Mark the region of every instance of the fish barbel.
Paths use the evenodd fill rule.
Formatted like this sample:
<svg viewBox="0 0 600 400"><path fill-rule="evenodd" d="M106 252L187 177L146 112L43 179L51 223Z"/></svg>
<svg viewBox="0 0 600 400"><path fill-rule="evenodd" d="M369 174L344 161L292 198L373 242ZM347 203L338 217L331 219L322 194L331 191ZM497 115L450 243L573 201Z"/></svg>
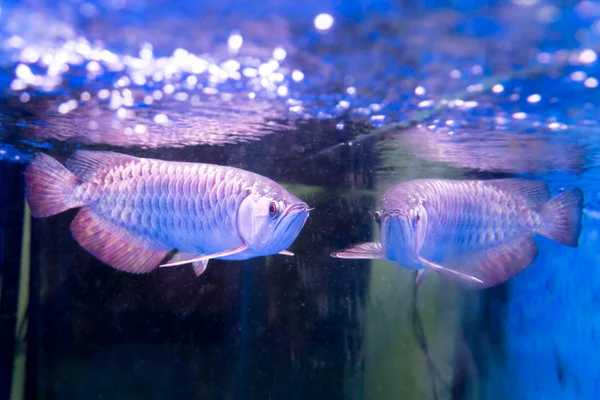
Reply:
<svg viewBox="0 0 600 400"><path fill-rule="evenodd" d="M486 288L505 282L531 265L539 252L533 234L539 234L567 246L577 247L581 229L583 193L579 188L568 190L552 198L549 188L544 182L519 179L468 180L418 179L396 185L387 190L381 198L380 207L375 216L380 228L381 243L361 243L331 255L338 258L372 259L383 258L400 263L405 268L418 270L416 284L420 285L423 281L426 271L434 270L442 275L458 279L465 287Z"/></svg>
<svg viewBox="0 0 600 400"><path fill-rule="evenodd" d="M237 260L274 254L294 255L287 250L306 223L310 210L307 204L270 179L251 172L231 167L198 163L176 162L142 158L111 152L76 151L66 162L66 167L53 158L43 153L35 154L25 171L27 201L34 217L48 217L72 208L81 208L71 224L72 235L81 246L98 259L116 269L134 273L146 273L156 268L173 250L177 251L165 266L192 263L196 275L201 275L211 258Z"/></svg>

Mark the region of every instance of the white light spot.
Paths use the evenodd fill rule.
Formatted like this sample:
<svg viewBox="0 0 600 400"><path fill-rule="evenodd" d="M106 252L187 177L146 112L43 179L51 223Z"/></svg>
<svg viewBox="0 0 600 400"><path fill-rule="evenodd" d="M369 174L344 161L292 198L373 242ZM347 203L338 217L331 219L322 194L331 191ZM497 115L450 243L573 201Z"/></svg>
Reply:
<svg viewBox="0 0 600 400"><path fill-rule="evenodd" d="M127 118L127 113L126 109L122 108L119 108L117 111L117 117L122 120Z"/></svg>
<svg viewBox="0 0 600 400"><path fill-rule="evenodd" d="M24 43L24 39L19 36L15 35L14 35L7 39L6 43L9 47L20 48Z"/></svg>
<svg viewBox="0 0 600 400"><path fill-rule="evenodd" d="M101 68L100 64L96 61L91 61L87 63L86 68L88 72L95 73L100 73L102 68Z"/></svg>
<svg viewBox="0 0 600 400"><path fill-rule="evenodd" d="M538 94L533 94L527 97L527 102L532 103L536 103L540 101L541 100L541 96Z"/></svg>
<svg viewBox="0 0 600 400"><path fill-rule="evenodd" d="M424 100L418 103L418 105L419 108L429 107L429 106L433 105L433 101L431 100Z"/></svg>
<svg viewBox="0 0 600 400"><path fill-rule="evenodd" d="M19 79L14 79L11 83L10 88L12 89L10 90L17 91L24 90L27 86L27 84L23 81Z"/></svg>
<svg viewBox="0 0 600 400"><path fill-rule="evenodd" d="M149 60L153 58L153 50L151 45L149 44L144 44L142 48L139 53L139 57L144 60Z"/></svg>
<svg viewBox="0 0 600 400"><path fill-rule="evenodd" d="M574 71L570 76L573 81L583 81L585 80L587 76L585 72L581 71Z"/></svg>
<svg viewBox="0 0 600 400"><path fill-rule="evenodd" d="M134 132L138 134L144 134L146 131L146 126L142 124L137 124L134 129Z"/></svg>
<svg viewBox="0 0 600 400"><path fill-rule="evenodd" d="M30 99L30 95L26 92L24 92L20 94L19 99L22 103L27 103Z"/></svg>
<svg viewBox="0 0 600 400"><path fill-rule="evenodd" d="M33 48L29 47L27 47L22 50L20 57L22 61L26 63L36 63L39 59L39 55L38 51Z"/></svg>
<svg viewBox="0 0 600 400"><path fill-rule="evenodd" d="M483 89L483 84L479 83L477 84L471 85L467 87L467 91L470 92L475 92L482 91Z"/></svg>
<svg viewBox="0 0 600 400"><path fill-rule="evenodd" d="M175 90L174 85L170 84L166 84L163 88L163 92L166 94L172 94L174 91Z"/></svg>
<svg viewBox="0 0 600 400"><path fill-rule="evenodd" d="M472 73L476 75L482 73L482 67L479 65L474 65L471 69Z"/></svg>
<svg viewBox="0 0 600 400"><path fill-rule="evenodd" d="M250 99L254 99L256 95L255 94L254 92L250 92L248 95L248 96Z"/></svg>
<svg viewBox="0 0 600 400"><path fill-rule="evenodd" d="M287 54L286 50L281 47L276 47L273 51L273 58L276 60L281 61L285 59L287 55Z"/></svg>
<svg viewBox="0 0 600 400"><path fill-rule="evenodd" d="M291 75L293 80L297 82L301 81L304 79L304 75L301 71L297 70L294 70Z"/></svg>
<svg viewBox="0 0 600 400"><path fill-rule="evenodd" d="M67 114L70 110L69 105L65 102L66 103L61 103L58 108L58 112L62 114Z"/></svg>
<svg viewBox="0 0 600 400"><path fill-rule="evenodd" d="M287 87L283 86L279 86L277 90L278 95L283 97L288 95L288 91Z"/></svg>
<svg viewBox="0 0 600 400"><path fill-rule="evenodd" d="M258 75L258 71L254 68L247 67L242 70L242 73L245 77L252 78L256 77Z"/></svg>
<svg viewBox="0 0 600 400"><path fill-rule="evenodd" d="M317 15L314 20L314 25L316 29L323 31L323 30L327 30L331 28L334 22L334 20L332 16L326 13L322 13L318 15Z"/></svg>
<svg viewBox="0 0 600 400"><path fill-rule="evenodd" d="M549 63L551 61L551 57L549 53L545 52L541 52L543 53L539 53L536 58L537 58L538 62L545 64Z"/></svg>
<svg viewBox="0 0 600 400"><path fill-rule="evenodd" d="M89 92L85 91L80 94L80 99L85 102L90 100L91 98L91 96Z"/></svg>
<svg viewBox="0 0 600 400"><path fill-rule="evenodd" d="M356 93L356 89L353 87L348 87L346 91L348 95L354 96Z"/></svg>
<svg viewBox="0 0 600 400"><path fill-rule="evenodd" d="M426 92L425 88L421 86L417 86L414 90L414 93L419 96L422 95L424 95Z"/></svg>
<svg viewBox="0 0 600 400"><path fill-rule="evenodd" d="M15 72L16 76L20 79L26 83L30 84L34 82L35 78L35 77L28 65L22 64L20 64L16 67Z"/></svg>
<svg viewBox="0 0 600 400"><path fill-rule="evenodd" d="M186 78L186 82L188 85L193 87L194 86L197 84L197 77L193 75L191 75Z"/></svg>
<svg viewBox="0 0 600 400"><path fill-rule="evenodd" d="M130 84L130 80L127 76L123 76L117 80L116 85L118 87L125 87L129 85Z"/></svg>
<svg viewBox="0 0 600 400"><path fill-rule="evenodd" d="M598 81L596 78L590 77L591 78L587 78L584 82L584 85L589 88L596 88L598 85Z"/></svg>
<svg viewBox="0 0 600 400"><path fill-rule="evenodd" d="M597 59L597 55L595 51L591 49L586 49L581 52L579 56L579 60L581 63L588 64L595 62Z"/></svg>
<svg viewBox="0 0 600 400"><path fill-rule="evenodd" d="M228 41L228 45L230 49L236 51L240 49L243 43L243 39L241 35L237 34L233 34L229 36Z"/></svg>
<svg viewBox="0 0 600 400"><path fill-rule="evenodd" d="M561 125L559 122L553 122L548 124L548 128L552 130L556 130L560 129Z"/></svg>
<svg viewBox="0 0 600 400"><path fill-rule="evenodd" d="M503 85L499 84L497 84L492 87L492 92L496 93L500 93L504 91L504 89Z"/></svg>
<svg viewBox="0 0 600 400"><path fill-rule="evenodd" d="M110 91L107 89L101 89L98 93L98 98L103 100L108 99L110 95Z"/></svg>
<svg viewBox="0 0 600 400"><path fill-rule="evenodd" d="M165 124L169 121L167 115L163 114L156 114L153 119L155 123L160 124Z"/></svg>
<svg viewBox="0 0 600 400"><path fill-rule="evenodd" d="M454 79L457 79L461 77L461 72L459 70L455 69L454 69L450 71L449 76Z"/></svg>
<svg viewBox="0 0 600 400"><path fill-rule="evenodd" d="M148 105L152 104L154 100L152 96L150 95L146 95L144 98L144 102L147 106Z"/></svg>
<svg viewBox="0 0 600 400"><path fill-rule="evenodd" d="M160 90L156 90L154 91L153 91L152 95L155 100L159 100L162 99L163 95L163 94Z"/></svg>
<svg viewBox="0 0 600 400"><path fill-rule="evenodd" d="M188 93L184 92L179 92L174 95L175 100L180 101L187 101L189 96Z"/></svg>
<svg viewBox="0 0 600 400"><path fill-rule="evenodd" d="M521 120L526 118L527 116L528 115L524 112L517 112L512 115L513 119L516 119Z"/></svg>

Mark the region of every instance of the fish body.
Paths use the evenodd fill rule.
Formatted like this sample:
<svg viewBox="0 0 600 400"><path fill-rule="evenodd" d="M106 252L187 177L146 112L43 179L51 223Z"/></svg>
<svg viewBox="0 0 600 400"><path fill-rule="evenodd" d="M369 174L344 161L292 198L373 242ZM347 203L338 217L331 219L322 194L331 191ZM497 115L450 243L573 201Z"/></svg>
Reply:
<svg viewBox="0 0 600 400"><path fill-rule="evenodd" d="M280 253L291 255L285 250L294 241L308 218L309 210L307 204L287 191L274 181L260 175L237 168L199 163L175 162L142 158L111 152L78 151L67 160L66 167L46 154L36 154L25 171L27 198L33 217L44 217L56 214L71 208L81 208L71 225L71 232L80 245L102 261L118 269L138 273L152 271L174 248L178 251L168 265L193 263L197 276L203 272L209 259L213 258L237 260Z"/></svg>
<svg viewBox="0 0 600 400"><path fill-rule="evenodd" d="M581 230L583 192L578 188L567 191L553 198L547 185L543 182L518 179L468 180L418 179L396 185L387 190L381 198L380 207L376 214L380 228L381 243L369 243L357 245L331 255L341 258L385 258L397 262L406 268L418 270L417 285L423 281L425 271L434 270L441 274L456 278L467 286L488 287L504 282L531 265L539 252L533 236L539 234L568 246L576 247Z"/></svg>

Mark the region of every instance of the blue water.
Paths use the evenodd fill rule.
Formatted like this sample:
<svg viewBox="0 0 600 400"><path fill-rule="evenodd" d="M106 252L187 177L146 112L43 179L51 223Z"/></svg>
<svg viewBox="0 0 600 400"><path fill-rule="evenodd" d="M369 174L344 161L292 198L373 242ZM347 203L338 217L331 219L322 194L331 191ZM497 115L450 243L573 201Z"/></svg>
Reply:
<svg viewBox="0 0 600 400"><path fill-rule="evenodd" d="M540 0L488 1L223 1L216 2L123 0L55 2L32 0L0 3L0 398L87 399L313 398L336 399L592 399L600 397L597 328L600 322L599 279L600 180L599 99L600 4L588 1L567 3ZM31 219L24 204L22 171L32 154L42 150L63 162L75 149L107 150L171 160L215 163L245 168L277 180L316 209L292 247L296 257L275 256L244 261L214 261L199 279L187 268L162 269L143 276L113 270L86 253L70 236L71 211L45 219ZM333 260L328 254L351 244L378 238L372 215L383 192L392 184L419 177L461 179L515 177L546 180L554 194L578 186L585 192L583 231L575 250L538 236L539 256L531 267L506 283L485 291L464 291L433 277L415 292L413 273L386 261ZM317 29L315 19L321 13L331 16L332 25Z"/></svg>

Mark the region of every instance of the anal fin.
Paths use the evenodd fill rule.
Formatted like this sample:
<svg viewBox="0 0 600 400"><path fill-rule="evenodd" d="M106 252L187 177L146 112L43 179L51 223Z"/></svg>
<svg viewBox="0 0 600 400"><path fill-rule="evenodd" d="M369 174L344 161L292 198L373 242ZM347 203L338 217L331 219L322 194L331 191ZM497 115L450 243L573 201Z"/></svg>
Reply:
<svg viewBox="0 0 600 400"><path fill-rule="evenodd" d="M146 273L155 269L170 249L164 248L141 237L136 236L125 230L105 220L87 208L82 208L71 223L71 232L76 241L88 252L101 261L116 269L132 273Z"/></svg>
<svg viewBox="0 0 600 400"><path fill-rule="evenodd" d="M538 249L532 234L527 234L506 243L477 252L465 254L443 262L444 267L448 270L450 270L474 277L482 281L480 283L461 280L464 286L468 287L481 289L491 287L502 283L517 275L530 266L538 255ZM444 271L437 271L442 273L444 276Z"/></svg>

